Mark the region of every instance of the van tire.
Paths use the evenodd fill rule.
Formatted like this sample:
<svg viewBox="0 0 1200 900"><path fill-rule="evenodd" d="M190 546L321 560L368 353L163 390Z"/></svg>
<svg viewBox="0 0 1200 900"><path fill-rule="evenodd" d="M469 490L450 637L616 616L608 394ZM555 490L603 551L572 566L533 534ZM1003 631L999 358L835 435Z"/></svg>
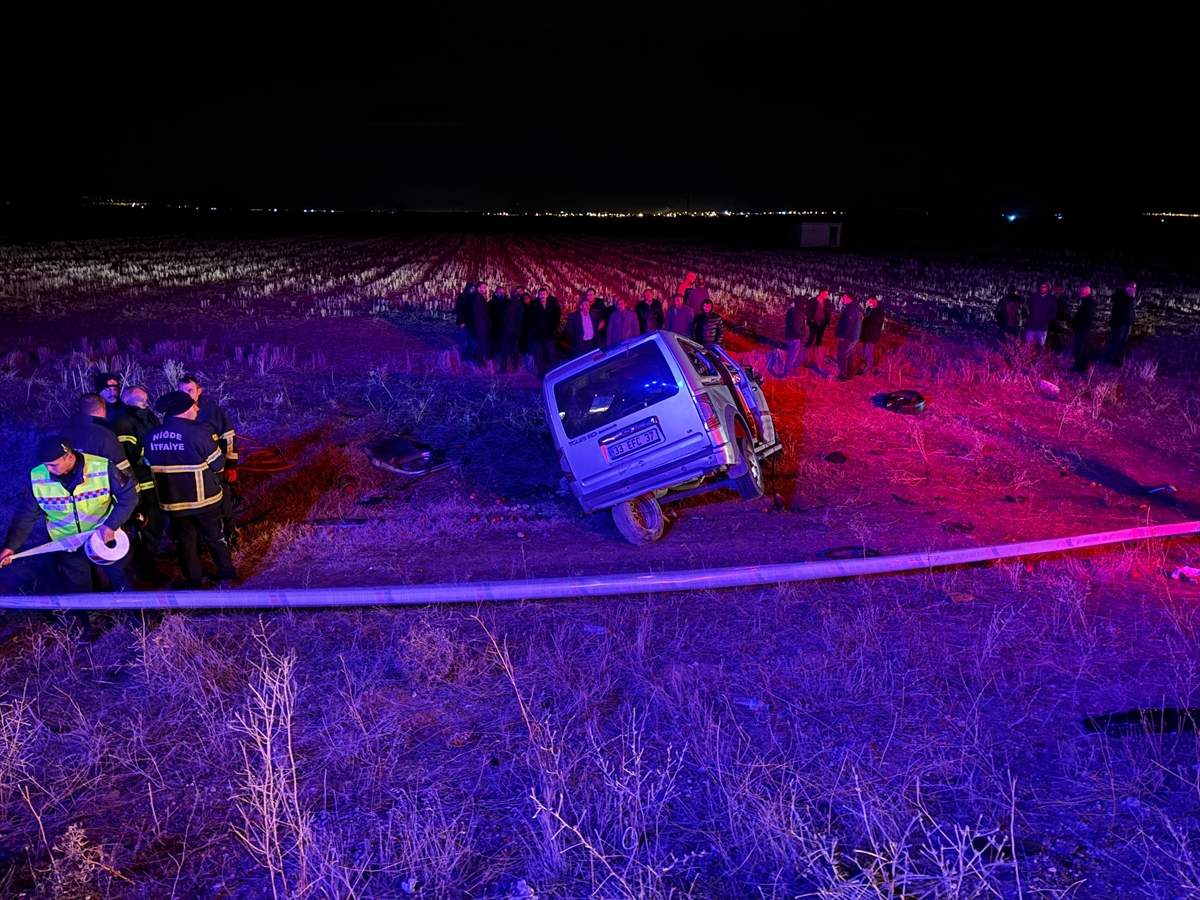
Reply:
<svg viewBox="0 0 1200 900"><path fill-rule="evenodd" d="M748 500L754 500L762 497L765 492L765 477L763 472L761 460L756 456L749 438L743 437L738 439L739 452L746 466L746 473L733 480L733 485L741 498Z"/></svg>
<svg viewBox="0 0 1200 900"><path fill-rule="evenodd" d="M652 543L660 538L664 532L665 519L660 505L653 495L646 494L618 504L611 509L614 522L619 532L631 543L637 545Z"/></svg>

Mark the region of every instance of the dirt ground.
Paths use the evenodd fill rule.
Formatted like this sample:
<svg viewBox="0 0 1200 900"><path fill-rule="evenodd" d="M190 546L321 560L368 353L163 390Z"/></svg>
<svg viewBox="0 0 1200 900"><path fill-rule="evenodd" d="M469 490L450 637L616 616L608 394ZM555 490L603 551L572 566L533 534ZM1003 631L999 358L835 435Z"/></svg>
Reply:
<svg viewBox="0 0 1200 900"><path fill-rule="evenodd" d="M0 892L13 896L662 897L1186 897L1200 894L1200 759L1195 728L1085 728L1085 717L1134 709L1200 707L1200 588L1168 577L1180 564L1200 565L1196 540L1178 539L991 565L749 590L455 608L234 612L106 619L97 642L80 648L40 615L10 611L0 621ZM211 310L200 290L166 290L57 316L10 316L0 394L0 424L14 451L0 465L0 491L11 500L27 475L22 448L56 422L101 365L128 372L157 390L187 368L229 409L244 443L239 578L254 588L480 581L796 562L849 546L888 554L984 545L1200 519L1200 409L1195 370L1158 371L1152 338L1123 367L1073 375L1064 356L1001 343L984 330L930 331L914 320L888 325L877 373L839 384L830 358L786 380L771 324L730 336L731 353L758 366L784 447L760 502L714 492L674 504L664 538L644 547L626 545L606 513L585 514L561 488L535 376L460 363L446 313L424 309L316 319L298 314L287 295ZM396 433L444 448L455 467L412 481L370 467L363 444ZM0 571L0 593L54 590L45 562ZM923 391L929 409L911 418L883 409L881 396L897 388Z"/></svg>

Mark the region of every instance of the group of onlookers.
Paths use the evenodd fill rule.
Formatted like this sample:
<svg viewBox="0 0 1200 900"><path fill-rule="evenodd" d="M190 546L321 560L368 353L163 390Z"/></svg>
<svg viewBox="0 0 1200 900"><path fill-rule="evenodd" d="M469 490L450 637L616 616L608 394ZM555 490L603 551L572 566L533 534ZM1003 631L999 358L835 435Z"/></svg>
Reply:
<svg viewBox="0 0 1200 900"><path fill-rule="evenodd" d="M875 350L884 330L885 313L879 297L871 294L862 303L849 293L843 293L842 307L834 333L837 346L838 381L850 381L855 371L855 347L861 343L865 374L873 374L875 367ZM785 378L806 364L819 371L824 355L823 343L825 332L832 319L832 303L829 290L823 290L813 297L797 297L785 315L785 358L783 374Z"/></svg>
<svg viewBox="0 0 1200 900"><path fill-rule="evenodd" d="M1035 293L1026 298L1021 296L1012 284L996 306L996 323L1005 335L1043 347L1059 345L1065 346L1067 325L1073 333L1074 372L1085 373L1096 360L1119 368L1123 363L1131 330L1136 318L1137 283L1131 280L1113 295L1110 314L1110 336L1106 348L1099 352L1091 344L1097 316L1097 298L1091 286L1085 283L1078 288L1077 304L1074 309L1064 286L1042 282Z"/></svg>
<svg viewBox="0 0 1200 900"><path fill-rule="evenodd" d="M617 292L604 299L592 287L582 291L574 309L563 320L562 305L545 284L533 296L521 285L510 291L498 286L489 299L485 282L469 282L455 301L456 326L461 357L464 361L493 362L504 372L519 370L522 354L531 355L539 380L558 363L560 324L566 340L565 351L572 357L661 329L685 335L705 344L722 344L725 324L717 312L702 277L689 273L666 308L650 287L644 290L639 301L631 308L629 298Z"/></svg>

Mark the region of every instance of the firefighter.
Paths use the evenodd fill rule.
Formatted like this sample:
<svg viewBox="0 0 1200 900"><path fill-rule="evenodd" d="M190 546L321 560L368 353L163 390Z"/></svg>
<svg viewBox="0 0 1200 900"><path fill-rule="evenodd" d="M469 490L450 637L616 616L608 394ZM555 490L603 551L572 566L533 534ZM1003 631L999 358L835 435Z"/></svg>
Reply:
<svg viewBox="0 0 1200 900"><path fill-rule="evenodd" d="M235 445L235 430L224 409L209 398L203 398L204 390L195 376L189 374L182 377L178 383L178 389L188 394L200 406L196 421L211 427L224 457L224 469L220 476L223 494L220 510L225 532L231 551L236 548L238 534L235 519L233 497L234 491L228 487L237 481L238 455Z"/></svg>
<svg viewBox="0 0 1200 900"><path fill-rule="evenodd" d="M167 580L158 570L155 562L164 522L163 514L158 505L153 475L144 458L144 437L160 425L160 421L149 407L149 397L144 387L135 386L126 388L122 393L122 413L112 424L129 463L138 488L138 509L133 521L135 536L133 544L134 561L140 578L159 584Z"/></svg>
<svg viewBox="0 0 1200 900"><path fill-rule="evenodd" d="M130 475L130 464L118 438L107 419L107 404L99 394L83 394L79 400L78 410L62 428L60 433L68 439L74 449L80 452L100 456L109 460L125 475Z"/></svg>
<svg viewBox="0 0 1200 900"><path fill-rule="evenodd" d="M41 440L36 449L38 464L30 471L30 482L17 504L0 556L0 566L6 565L29 536L39 516L43 516L51 541L96 530L104 542L112 542L117 530L132 516L137 504L136 488L132 480L127 480L110 460L73 449L69 439L59 435ZM75 592L90 592L93 588L93 569L98 567L90 561L82 548L52 553L54 571ZM123 560L103 568L114 590L130 590ZM69 616L81 631L80 640L91 639L89 615L83 611L70 611Z"/></svg>
<svg viewBox="0 0 1200 900"><path fill-rule="evenodd" d="M163 424L144 437L144 457L152 472L159 506L169 516L186 589L198 589L203 585L199 554L201 536L207 544L217 570L217 577L222 588L229 587L236 576L220 510L223 495L221 475L225 465L225 458L209 425L197 422L199 408L194 399L184 391L172 391L158 398L154 408L164 416Z"/></svg>

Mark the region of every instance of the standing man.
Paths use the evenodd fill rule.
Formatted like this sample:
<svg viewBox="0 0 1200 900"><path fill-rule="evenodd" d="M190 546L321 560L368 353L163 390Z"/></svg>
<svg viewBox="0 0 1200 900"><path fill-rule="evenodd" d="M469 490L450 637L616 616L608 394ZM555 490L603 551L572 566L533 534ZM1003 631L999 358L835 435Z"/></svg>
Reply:
<svg viewBox="0 0 1200 900"><path fill-rule="evenodd" d="M1109 345L1101 358L1106 364L1117 367L1122 366L1129 336L1136 317L1136 297L1137 283L1130 280L1124 289L1114 294L1110 319L1111 327L1111 336Z"/></svg>
<svg viewBox="0 0 1200 900"><path fill-rule="evenodd" d="M161 583L164 579L155 566L158 546L163 531L164 519L158 504L153 474L144 457L144 441L146 436L161 423L149 406L148 392L141 385L125 388L122 395L125 413L116 424L118 438L124 449L137 485L138 495L138 509L132 521L134 527L133 560L140 577L148 581Z"/></svg>
<svg viewBox="0 0 1200 900"><path fill-rule="evenodd" d="M797 295L785 315L785 356L783 372L783 377L788 377L794 369L804 364L807 354L804 344L805 338L805 310L806 302L803 297Z"/></svg>
<svg viewBox="0 0 1200 900"><path fill-rule="evenodd" d="M1014 285L1009 285L1008 292L998 303L996 313L996 321L1004 335L1016 338L1020 336L1022 321L1022 309L1024 304Z"/></svg>
<svg viewBox="0 0 1200 900"><path fill-rule="evenodd" d="M131 517L137 505L137 494L133 482L124 478L110 460L74 450L68 440L60 435L41 440L36 447L37 465L30 471L29 482L17 504L0 556L0 566L6 565L28 538L39 516L43 516L51 541L96 530L104 543L113 541L117 530ZM91 592L95 567L81 547L71 551L52 553L54 570L73 592ZM125 560L103 568L115 591L130 590L125 571ZM81 629L80 640L90 639L91 631L88 613L73 610L69 616L75 626Z"/></svg>
<svg viewBox="0 0 1200 900"><path fill-rule="evenodd" d="M677 287L676 294L684 297L686 301L688 291L692 289L695 285L697 276L694 272L688 272L685 277L684 281Z"/></svg>
<svg viewBox="0 0 1200 900"><path fill-rule="evenodd" d="M561 309L556 298L550 295L548 286L544 285L538 291L537 299L533 304L534 315L530 331L530 337L533 348L536 369L539 381L543 380L547 371L557 365L557 354L555 344L556 337L561 318Z"/></svg>
<svg viewBox="0 0 1200 900"><path fill-rule="evenodd" d="M518 353L518 346L522 331L523 321L528 300L524 286L517 286L506 303L500 325L500 334L497 355L501 370L517 372L521 369Z"/></svg>
<svg viewBox="0 0 1200 900"><path fill-rule="evenodd" d="M847 382L852 378L851 352L860 339L863 320L862 307L847 293L842 298L843 308L838 320L835 331L835 337L838 341L837 354L839 370L838 381Z"/></svg>
<svg viewBox="0 0 1200 900"><path fill-rule="evenodd" d="M1050 325L1057 313L1058 303L1057 297L1051 293L1049 282L1044 282L1039 285L1038 292L1030 297L1026 307L1026 334L1025 339L1027 343L1037 343L1039 347L1045 348Z"/></svg>
<svg viewBox="0 0 1200 900"><path fill-rule="evenodd" d="M615 308L610 315L606 330L606 346L613 346L624 341L637 337L641 333L638 318L635 312L629 309L626 298L620 294L614 296Z"/></svg>
<svg viewBox="0 0 1200 900"><path fill-rule="evenodd" d="M860 337L863 345L864 365L864 374L870 375L874 374L875 349L884 328L885 320L884 309L876 295L868 296L866 307L864 311Z"/></svg>
<svg viewBox="0 0 1200 900"><path fill-rule="evenodd" d="M107 418L107 405L99 394L83 394L79 401L78 410L61 430L61 435L67 439L76 451L102 457L112 462L124 476L130 473L130 462Z"/></svg>
<svg viewBox="0 0 1200 900"><path fill-rule="evenodd" d="M683 293L676 293L671 308L667 310L665 318L665 330L686 336L690 336L692 322L694 317L690 307L685 306Z"/></svg>
<svg viewBox="0 0 1200 900"><path fill-rule="evenodd" d="M580 298L578 308L567 316L565 328L572 354L577 357L597 349L599 342L598 314L591 307L591 301L587 293Z"/></svg>
<svg viewBox="0 0 1200 900"><path fill-rule="evenodd" d="M97 374L94 379L95 391L106 403L106 417L111 425L125 413L124 406L121 400L121 384L119 376L106 372Z"/></svg>
<svg viewBox="0 0 1200 900"><path fill-rule="evenodd" d="M536 312L534 308L534 296L522 290L521 296L523 311L521 316L520 333L517 348L520 354L533 354L531 331L535 318Z"/></svg>
<svg viewBox="0 0 1200 900"><path fill-rule="evenodd" d="M643 334L662 329L665 321L665 314L661 300L653 296L653 291L648 288L643 291L642 298L637 304L635 309L639 322L640 332Z"/></svg>
<svg viewBox="0 0 1200 900"><path fill-rule="evenodd" d="M1079 305L1071 322L1074 333L1074 364L1072 371L1086 375L1091 363L1088 344L1095 323L1096 311L1096 299L1090 285L1084 285L1079 288Z"/></svg>
<svg viewBox="0 0 1200 900"><path fill-rule="evenodd" d="M805 346L805 358L809 349L813 350L813 367L819 369L824 355L823 340L824 334L831 320L831 303L828 290L822 290L815 296L808 299L805 309L805 315L808 337Z"/></svg>
<svg viewBox="0 0 1200 900"><path fill-rule="evenodd" d="M172 391L158 398L154 408L164 416L163 424L149 433L145 440L145 458L152 471L160 509L170 515L172 532L177 548L185 589L198 589L203 585L198 542L203 536L215 564L221 588L230 587L236 575L221 513L223 495L221 475L226 460L208 424L198 423L199 407L191 395L182 391Z"/></svg>
<svg viewBox="0 0 1200 900"><path fill-rule="evenodd" d="M714 312L712 299L704 299L701 314L692 320L692 339L707 346L718 345L722 344L724 327L722 318Z"/></svg>
<svg viewBox="0 0 1200 900"><path fill-rule="evenodd" d="M472 348L472 328L474 295L476 291L476 284L468 281L465 288L458 296L455 301L456 332L460 351L460 359L465 362L470 359Z"/></svg>
<svg viewBox="0 0 1200 900"><path fill-rule="evenodd" d="M493 293L493 297L488 303L488 313L490 324L490 344L493 357L499 359L501 355L502 334L504 315L509 303L509 297L504 287L497 287Z"/></svg>
<svg viewBox="0 0 1200 900"><path fill-rule="evenodd" d="M179 380L178 389L188 395L198 406L198 413L195 419L196 423L210 428L224 459L224 465L219 475L222 489L221 513L225 536L231 550L236 550L238 534L234 512L233 493L229 486L237 481L238 454L236 450L234 426L224 410L209 398L203 397L204 391L195 376L188 374Z"/></svg>
<svg viewBox="0 0 1200 900"><path fill-rule="evenodd" d="M477 362L485 363L491 354L491 327L486 292L486 283L481 282L476 285L476 290L471 299L471 329L474 345L473 357Z"/></svg>
<svg viewBox="0 0 1200 900"><path fill-rule="evenodd" d="M692 309L694 317L698 317L703 314L703 303L711 297L705 285L705 279L701 276L695 276L695 282L693 286L685 292L685 303Z"/></svg>

